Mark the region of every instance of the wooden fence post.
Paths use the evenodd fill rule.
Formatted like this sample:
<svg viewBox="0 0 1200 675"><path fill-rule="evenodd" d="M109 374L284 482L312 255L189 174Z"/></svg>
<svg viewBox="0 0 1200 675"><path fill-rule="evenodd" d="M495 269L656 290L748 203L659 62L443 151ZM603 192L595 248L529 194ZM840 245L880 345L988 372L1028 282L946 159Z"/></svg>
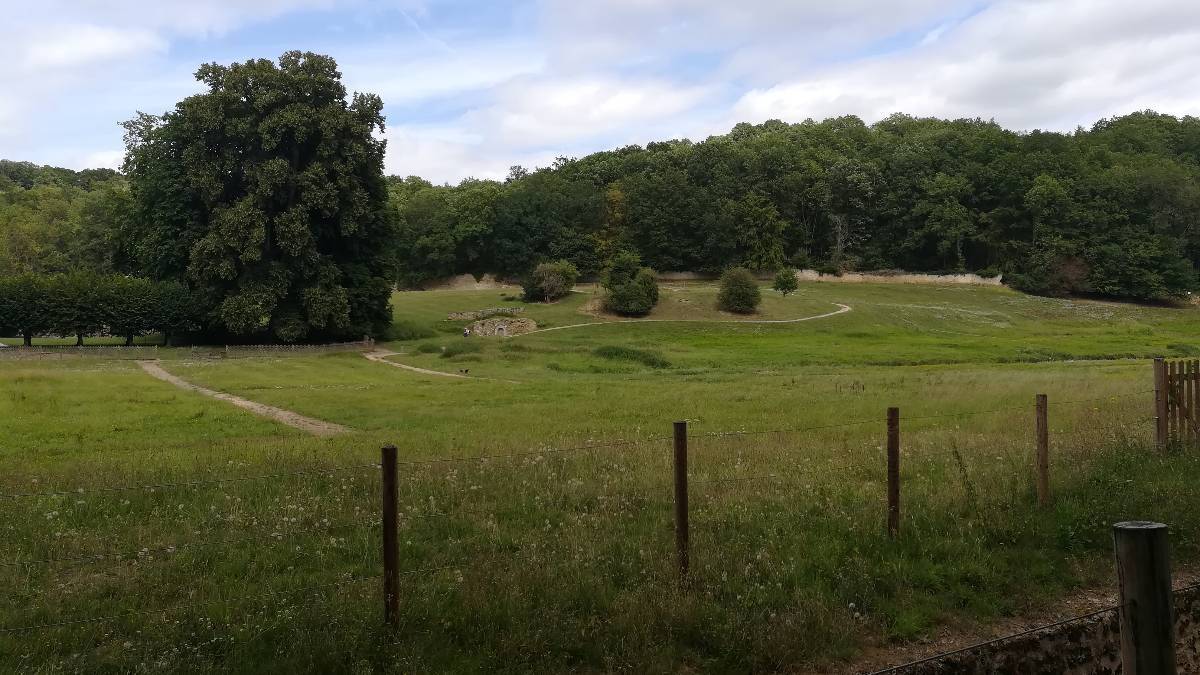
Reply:
<svg viewBox="0 0 1200 675"><path fill-rule="evenodd" d="M893 539L898 536L900 524L900 496L899 451L900 447L899 424L899 408L890 406L887 410L887 450L888 508L888 535Z"/></svg>
<svg viewBox="0 0 1200 675"><path fill-rule="evenodd" d="M381 448L382 492L382 537L384 572L383 579L385 623L394 630L399 624L399 599L397 490L397 448L393 445L387 445Z"/></svg>
<svg viewBox="0 0 1200 675"><path fill-rule="evenodd" d="M1172 675L1176 674L1173 605L1167 526L1160 523L1133 521L1113 525L1114 547L1120 592L1120 632L1123 673L1127 675Z"/></svg>
<svg viewBox="0 0 1200 675"><path fill-rule="evenodd" d="M1197 414L1197 405L1200 394L1197 384L1197 379L1200 375L1200 362L1192 360L1185 363L1185 380L1184 384L1186 407L1186 437L1190 445L1195 445L1200 435L1200 421Z"/></svg>
<svg viewBox="0 0 1200 675"><path fill-rule="evenodd" d="M1048 426L1048 400L1046 394L1036 394L1036 465L1037 475L1036 484L1039 507L1048 507L1050 502L1049 461Z"/></svg>
<svg viewBox="0 0 1200 675"><path fill-rule="evenodd" d="M675 499L675 527L678 562L681 583L686 583L690 565L689 537L688 488L688 442L686 421L676 421L674 425L674 477Z"/></svg>
<svg viewBox="0 0 1200 675"><path fill-rule="evenodd" d="M1166 363L1162 357L1157 357L1153 360L1155 396L1155 418L1156 422L1155 433L1155 439L1156 447L1161 450L1167 446L1167 378Z"/></svg>

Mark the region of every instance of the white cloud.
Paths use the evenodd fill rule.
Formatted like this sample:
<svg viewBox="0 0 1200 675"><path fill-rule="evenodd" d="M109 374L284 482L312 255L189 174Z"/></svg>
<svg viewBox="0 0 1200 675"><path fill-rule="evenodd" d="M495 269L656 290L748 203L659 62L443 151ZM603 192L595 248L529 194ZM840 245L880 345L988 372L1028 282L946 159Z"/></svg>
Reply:
<svg viewBox="0 0 1200 675"><path fill-rule="evenodd" d="M655 125L662 120L674 118L691 110L712 93L708 88L676 85L662 80L627 80L594 77L590 78L542 78L517 80L499 89L495 105L467 114L463 121L472 126L487 130L487 136L503 144L536 146L551 144L570 144L593 137L635 133L642 127Z"/></svg>
<svg viewBox="0 0 1200 675"><path fill-rule="evenodd" d="M1193 48L1200 35L1200 6L1150 0L1133 5L1119 0L1067 0L1056 2L999 2L936 39L900 55L892 54L819 70L778 84L749 90L732 109L729 120L760 121L774 117L790 121L856 113L871 122L894 112L947 117L984 117L1012 127L1067 129L1107 116L1150 107L1177 114L1200 113L1200 54Z"/></svg>
<svg viewBox="0 0 1200 675"><path fill-rule="evenodd" d="M598 3L539 0L513 6L509 19L470 26L469 6L436 0L41 0L0 27L0 154L38 161L113 165L120 136L115 124L139 109L159 112L195 89L193 57L177 58L171 50L183 39L194 53L230 31L260 25L297 10L339 8L341 31L329 50L338 60L349 88L381 94L389 120L388 171L451 181L468 176L501 178L512 164L545 165L559 155L571 156L630 143L722 132L738 122L857 114L871 122L896 111L945 117L980 116L1017 128L1067 128L1141 108L1200 115L1200 2L1158 0L995 0L980 7L978 0L737 0L607 0ZM358 43L355 33L382 17L393 22L394 34Z"/></svg>
<svg viewBox="0 0 1200 675"><path fill-rule="evenodd" d="M46 68L60 68L94 64L99 61L137 56L149 52L160 52L166 50L166 41L151 31L135 29L125 30L89 25L56 26L29 40L24 56L25 66L34 71Z"/></svg>

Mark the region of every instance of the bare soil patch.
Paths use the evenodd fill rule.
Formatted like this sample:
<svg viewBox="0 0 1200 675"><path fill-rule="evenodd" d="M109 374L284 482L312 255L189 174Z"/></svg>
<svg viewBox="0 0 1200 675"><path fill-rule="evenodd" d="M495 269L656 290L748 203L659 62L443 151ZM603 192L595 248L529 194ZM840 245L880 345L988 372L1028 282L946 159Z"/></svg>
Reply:
<svg viewBox="0 0 1200 675"><path fill-rule="evenodd" d="M261 416L269 418L291 427L296 428L316 436L326 437L346 432L349 428L333 423L307 417L294 412L252 401L222 392L205 388L182 379L164 370L157 362L143 360L138 363L144 371L150 375L180 388L225 401Z"/></svg>

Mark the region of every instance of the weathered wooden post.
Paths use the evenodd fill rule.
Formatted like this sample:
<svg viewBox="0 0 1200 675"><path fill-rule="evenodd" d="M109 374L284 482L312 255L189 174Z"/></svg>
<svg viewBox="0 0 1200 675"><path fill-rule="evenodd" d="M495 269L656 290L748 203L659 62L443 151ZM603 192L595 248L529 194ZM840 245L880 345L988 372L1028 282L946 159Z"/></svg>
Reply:
<svg viewBox="0 0 1200 675"><path fill-rule="evenodd" d="M888 529L889 537L895 538L899 535L900 519L900 477L899 466L900 458L899 454L900 446L899 408L890 406L887 410L887 451L888 509Z"/></svg>
<svg viewBox="0 0 1200 675"><path fill-rule="evenodd" d="M1124 675L1174 675L1176 671L1174 640L1174 623L1167 525L1142 521L1119 522L1113 526L1114 548L1120 593L1120 634L1123 671Z"/></svg>
<svg viewBox="0 0 1200 675"><path fill-rule="evenodd" d="M688 445L686 421L676 421L674 425L674 477L675 499L675 527L678 562L681 583L686 583L690 565L688 495Z"/></svg>
<svg viewBox="0 0 1200 675"><path fill-rule="evenodd" d="M1155 439L1156 447L1161 450L1167 446L1167 376L1165 359L1158 357L1153 360L1155 396Z"/></svg>
<svg viewBox="0 0 1200 675"><path fill-rule="evenodd" d="M1046 394L1036 394L1036 457L1037 477L1036 482L1038 502L1040 507L1048 507L1050 502L1048 426L1048 399Z"/></svg>
<svg viewBox="0 0 1200 675"><path fill-rule="evenodd" d="M383 581L385 623L394 630L399 624L399 582L398 559L397 459L397 448L393 445L387 445L381 448L382 491L382 537L384 572Z"/></svg>

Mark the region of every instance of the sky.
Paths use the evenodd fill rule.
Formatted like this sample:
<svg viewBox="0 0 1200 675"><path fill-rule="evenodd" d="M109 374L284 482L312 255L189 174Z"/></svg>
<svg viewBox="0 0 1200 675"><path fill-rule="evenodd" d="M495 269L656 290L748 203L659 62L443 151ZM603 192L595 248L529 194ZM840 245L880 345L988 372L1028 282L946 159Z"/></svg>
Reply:
<svg viewBox="0 0 1200 675"><path fill-rule="evenodd" d="M536 167L599 150L674 138L700 139L727 132L735 123L780 119L791 123L853 113L872 123L894 112L952 118L980 116L1017 130L1086 128L1099 119L1143 109L1200 116L1200 1L1187 0L40 0L0 0L0 157L73 168L118 167L124 152L120 124L140 111L160 114L199 89L193 75L199 64L275 57L295 48L334 56L349 90L378 93L386 103L387 172L455 183L466 177L503 178L511 165Z"/></svg>

